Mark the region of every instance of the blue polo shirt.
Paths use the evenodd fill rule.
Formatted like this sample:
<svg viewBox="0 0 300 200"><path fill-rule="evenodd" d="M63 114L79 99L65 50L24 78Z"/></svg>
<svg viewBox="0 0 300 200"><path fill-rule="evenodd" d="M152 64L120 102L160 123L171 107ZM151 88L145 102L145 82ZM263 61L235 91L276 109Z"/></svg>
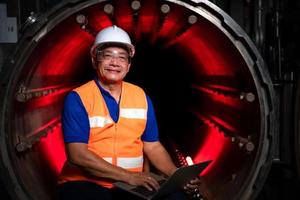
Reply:
<svg viewBox="0 0 300 200"><path fill-rule="evenodd" d="M77 142L82 143L88 143L90 130L88 115L82 102L79 95L73 91L67 95L65 99L64 106L62 114L62 125L64 140L67 143ZM147 120L146 126L142 138L141 136L142 141L151 142L157 141L159 140L157 123L153 106L152 102L149 96L146 96L148 105ZM107 106L110 113L111 118L117 123L119 116L119 104L115 100L110 94L110 93L103 89L97 81L95 81L101 92L103 96Z"/></svg>

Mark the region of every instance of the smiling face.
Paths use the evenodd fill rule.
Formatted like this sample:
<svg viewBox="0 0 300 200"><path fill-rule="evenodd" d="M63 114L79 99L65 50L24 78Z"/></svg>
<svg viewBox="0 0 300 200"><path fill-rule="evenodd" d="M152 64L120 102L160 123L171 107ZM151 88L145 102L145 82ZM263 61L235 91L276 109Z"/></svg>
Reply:
<svg viewBox="0 0 300 200"><path fill-rule="evenodd" d="M108 47L104 49L103 49L97 53L97 61L98 65L96 67L97 75L100 80L103 84L110 84L108 85L120 84L123 82L122 81L128 72L130 68L129 58L128 53L125 49L118 47Z"/></svg>

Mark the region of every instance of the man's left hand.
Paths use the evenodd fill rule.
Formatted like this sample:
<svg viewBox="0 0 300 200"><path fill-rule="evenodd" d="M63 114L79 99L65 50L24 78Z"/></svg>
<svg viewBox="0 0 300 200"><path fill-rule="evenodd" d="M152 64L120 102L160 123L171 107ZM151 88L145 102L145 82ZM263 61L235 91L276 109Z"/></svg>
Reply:
<svg viewBox="0 0 300 200"><path fill-rule="evenodd" d="M192 197L201 195L200 192L199 188L201 183L200 178L197 177L191 180L184 186L184 190L187 194L192 196Z"/></svg>

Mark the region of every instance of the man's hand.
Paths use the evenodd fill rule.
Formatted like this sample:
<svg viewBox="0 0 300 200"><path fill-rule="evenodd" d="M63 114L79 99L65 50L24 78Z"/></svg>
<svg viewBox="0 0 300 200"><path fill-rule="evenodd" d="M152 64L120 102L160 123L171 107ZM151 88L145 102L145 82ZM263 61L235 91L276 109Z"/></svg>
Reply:
<svg viewBox="0 0 300 200"><path fill-rule="evenodd" d="M193 179L188 182L184 187L185 192L189 195L194 198L196 197L200 197L201 196L199 188L201 183L200 178L197 177Z"/></svg>
<svg viewBox="0 0 300 200"><path fill-rule="evenodd" d="M152 191L153 189L158 190L160 186L159 185L157 181L148 173L140 172L130 172L129 178L127 182L132 185L139 186L143 186L147 188L148 190Z"/></svg>

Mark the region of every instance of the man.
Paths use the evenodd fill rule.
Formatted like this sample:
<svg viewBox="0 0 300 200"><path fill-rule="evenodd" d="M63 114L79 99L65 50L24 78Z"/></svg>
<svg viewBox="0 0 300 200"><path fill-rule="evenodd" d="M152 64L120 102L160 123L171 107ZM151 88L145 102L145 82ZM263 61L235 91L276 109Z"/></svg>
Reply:
<svg viewBox="0 0 300 200"><path fill-rule="evenodd" d="M127 33L116 25L104 29L98 33L91 51L92 62L97 75L95 79L77 88L66 97L62 119L62 124L67 155L67 161L62 169L60 181L60 198L65 199L120 199L112 185L113 181L122 181L134 185L143 186L150 190L157 190L159 186L156 180L150 176L148 172L143 172L143 154L161 172L169 176L175 172L176 168L167 152L158 139L158 130L153 107L150 99L141 88L123 81L131 66L131 60L134 54L135 50ZM192 184L186 186L195 189L198 180L192 180ZM176 199L184 199L184 195L178 194Z"/></svg>

